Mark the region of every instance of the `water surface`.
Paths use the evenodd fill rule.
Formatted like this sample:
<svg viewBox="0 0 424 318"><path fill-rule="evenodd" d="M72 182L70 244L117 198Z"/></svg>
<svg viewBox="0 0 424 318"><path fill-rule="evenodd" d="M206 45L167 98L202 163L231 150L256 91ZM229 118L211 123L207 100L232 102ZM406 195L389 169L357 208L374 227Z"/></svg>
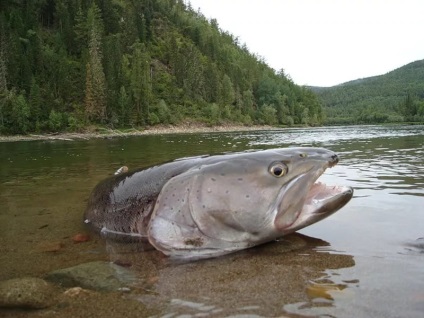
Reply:
<svg viewBox="0 0 424 318"><path fill-rule="evenodd" d="M0 143L0 280L26 276L42 277L50 271L92 261L104 260L126 265L134 272L129 293L103 296L107 303L101 305L117 308L123 298L142 304L155 317L175 317L179 315L214 317L237 315L312 317L421 317L424 310L424 252L422 240L424 234L424 126L359 126L283 130L254 132L165 135L82 141L36 141ZM288 146L311 146L326 147L340 154L341 160L337 166L327 171L323 179L325 183L351 185L355 190L355 196L348 205L331 217L276 242L220 258L185 264L170 263L153 250L140 251L140 247L107 243L95 237L87 243L74 244L71 237L86 230L82 222L82 214L90 192L97 183L124 164L132 168L144 167L181 157L253 149L262 149ZM25 314L48 316L52 311ZM59 307L54 312L65 314L67 309ZM96 312L94 302L91 309Z"/></svg>

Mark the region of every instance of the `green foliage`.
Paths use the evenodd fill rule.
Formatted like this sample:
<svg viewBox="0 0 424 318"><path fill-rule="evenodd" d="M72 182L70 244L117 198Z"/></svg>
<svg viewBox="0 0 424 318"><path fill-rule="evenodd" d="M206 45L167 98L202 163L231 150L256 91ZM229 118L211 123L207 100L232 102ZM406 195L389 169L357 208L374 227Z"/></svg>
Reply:
<svg viewBox="0 0 424 318"><path fill-rule="evenodd" d="M129 76L130 76L129 80L132 93L133 100L135 104L135 111L134 115L136 119L135 123L145 125L148 123L149 113L149 109L151 101L151 87L149 70L150 72L150 58L146 50L145 45L139 42L136 42L133 47L134 51L131 57Z"/></svg>
<svg viewBox="0 0 424 318"><path fill-rule="evenodd" d="M49 115L48 126L50 130L51 131L56 132L62 130L65 126L66 128L66 116L63 114L52 109Z"/></svg>
<svg viewBox="0 0 424 318"><path fill-rule="evenodd" d="M236 37L220 29L217 21L207 19L180 0L79 0L37 1L1 1L0 20L0 133L27 133L33 131L81 130L86 126L94 124L123 127L162 124L176 124L185 119L217 125L227 122L236 122L248 125L261 123L319 125L323 119L321 105L315 94L294 84L282 69L276 73L262 59L248 51L246 45L240 45Z"/></svg>
<svg viewBox="0 0 424 318"><path fill-rule="evenodd" d="M329 88L322 88L316 87L311 89L318 94L324 105L324 109L326 113L326 123L331 124L374 123L413 121L423 121L424 117L420 114L419 105L424 102L424 60L420 60L409 64L384 75L360 79Z"/></svg>
<svg viewBox="0 0 424 318"><path fill-rule="evenodd" d="M88 33L88 48L89 56L86 68L86 99L85 97L86 112L88 120L95 122L104 122L106 114L106 80L102 63L102 51L101 46L103 27L101 16L101 11L93 1L87 13L86 25Z"/></svg>
<svg viewBox="0 0 424 318"><path fill-rule="evenodd" d="M165 101L164 100L160 100L156 107L155 111L159 119L160 123L166 124L170 124L172 121L172 116L170 111Z"/></svg>
<svg viewBox="0 0 424 318"><path fill-rule="evenodd" d="M259 113L259 122L262 124L272 125L276 125L278 123L277 112L275 108L270 105L266 104L262 106Z"/></svg>
<svg viewBox="0 0 424 318"><path fill-rule="evenodd" d="M11 99L12 112L11 113L11 120L14 124L14 127L12 133L25 134L30 130L31 121L30 123L30 109L28 104L23 94L22 93L17 95L12 92Z"/></svg>
<svg viewBox="0 0 424 318"><path fill-rule="evenodd" d="M208 104L204 109L204 115L208 120L208 124L212 125L216 125L220 123L221 121L221 113L220 108L217 104L213 103L212 104Z"/></svg>

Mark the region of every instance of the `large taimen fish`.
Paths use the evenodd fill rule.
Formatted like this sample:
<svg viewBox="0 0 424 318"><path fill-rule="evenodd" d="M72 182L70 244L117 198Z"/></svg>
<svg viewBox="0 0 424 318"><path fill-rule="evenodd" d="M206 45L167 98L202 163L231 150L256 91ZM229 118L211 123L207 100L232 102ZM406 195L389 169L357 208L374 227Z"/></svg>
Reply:
<svg viewBox="0 0 424 318"><path fill-rule="evenodd" d="M98 184L91 195L85 215L85 222L102 232L125 236L137 236L145 238L157 249L167 255L186 259L212 257L240 250L270 241L314 223L330 215L345 205L353 196L353 188L344 186L328 186L316 181L326 169L338 164L338 156L330 150L319 148L287 148L181 159L145 169L118 175L105 180Z"/></svg>

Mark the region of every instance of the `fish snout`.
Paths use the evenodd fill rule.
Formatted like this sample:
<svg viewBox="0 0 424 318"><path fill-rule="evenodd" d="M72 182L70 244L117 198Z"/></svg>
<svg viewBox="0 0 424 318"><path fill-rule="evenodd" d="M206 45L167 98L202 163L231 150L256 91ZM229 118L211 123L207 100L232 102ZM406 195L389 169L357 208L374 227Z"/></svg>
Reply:
<svg viewBox="0 0 424 318"><path fill-rule="evenodd" d="M330 157L329 163L329 167L333 167L333 166L337 165L338 161L339 163L339 158L337 154L332 154Z"/></svg>

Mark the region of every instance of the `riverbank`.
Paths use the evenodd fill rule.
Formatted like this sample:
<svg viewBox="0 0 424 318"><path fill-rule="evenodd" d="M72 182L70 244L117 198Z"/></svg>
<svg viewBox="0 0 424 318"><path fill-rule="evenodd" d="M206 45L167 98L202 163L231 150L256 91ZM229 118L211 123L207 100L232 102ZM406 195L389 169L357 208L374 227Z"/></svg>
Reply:
<svg viewBox="0 0 424 318"><path fill-rule="evenodd" d="M202 133L213 132L224 132L247 131L272 130L280 128L271 126L261 125L250 126L236 125L223 125L210 127L203 125L190 123L176 126L155 126L146 128L142 130L133 128L124 130L100 128L99 127L79 133L61 133L39 134L17 135L8 136L0 135L0 142L30 141L37 140L60 140L65 141L82 140L86 140L98 138L112 138L147 135L170 134Z"/></svg>

